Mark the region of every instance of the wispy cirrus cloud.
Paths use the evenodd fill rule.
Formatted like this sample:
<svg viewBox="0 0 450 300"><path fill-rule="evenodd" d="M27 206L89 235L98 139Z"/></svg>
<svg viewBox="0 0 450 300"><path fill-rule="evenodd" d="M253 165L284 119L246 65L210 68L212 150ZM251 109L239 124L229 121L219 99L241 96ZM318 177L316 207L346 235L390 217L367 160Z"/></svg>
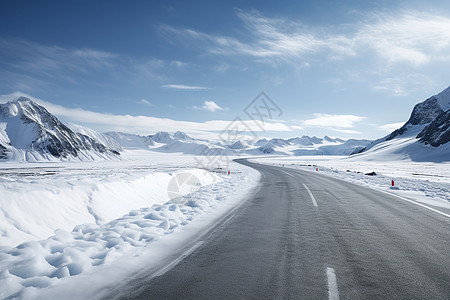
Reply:
<svg viewBox="0 0 450 300"><path fill-rule="evenodd" d="M372 89L386 92L393 96L406 96L410 95L419 91L427 91L429 88L434 86L433 81L427 76L423 74L417 73L411 73L407 74L399 74L395 77L389 77L381 79Z"/></svg>
<svg viewBox="0 0 450 300"><path fill-rule="evenodd" d="M0 63L2 67L0 79L5 87L29 91L42 88L45 84L49 88L65 84L80 85L114 85L117 81L121 84L148 84L149 80L159 82L167 79L161 70L171 68L180 68L176 65L156 58L138 59L105 51L86 48L73 49L56 46L50 46L15 38L0 39Z"/></svg>
<svg viewBox="0 0 450 300"><path fill-rule="evenodd" d="M308 27L301 23L284 18L269 18L256 11L247 11L237 10L236 14L242 20L246 33L245 38L239 39L235 37L210 34L187 28L177 28L166 25L160 26L159 30L169 38L177 37L183 39L203 42L200 47L205 47L210 54L251 56L257 59L266 58L285 60L303 58L310 55L325 55L331 59L340 59L360 55L371 55L366 52L370 51L388 64L402 63L406 62L416 67L424 65L433 60L440 59L449 60L450 44L450 18L442 16L414 11L405 11L388 14L384 13L375 13L367 14L362 21L331 28Z"/></svg>
<svg viewBox="0 0 450 300"><path fill-rule="evenodd" d="M151 107L155 106L149 101L145 99L142 99L136 103L144 105Z"/></svg>
<svg viewBox="0 0 450 300"><path fill-rule="evenodd" d="M170 89L187 90L206 90L210 88L206 87L200 86L195 86L179 84L164 84L166 85L161 85L161 87Z"/></svg>
<svg viewBox="0 0 450 300"><path fill-rule="evenodd" d="M384 15L382 14L373 14L369 20L371 22L365 24L351 38L359 45L366 45L375 51L378 55L389 63L405 62L417 66L423 65L428 63L432 60L448 58L448 53L450 49L450 18L433 14L414 11L406 11L399 14Z"/></svg>
<svg viewBox="0 0 450 300"><path fill-rule="evenodd" d="M346 82L360 81L374 91L382 92L391 96L408 96L418 90L434 91L436 87L442 85L442 79L430 72L430 68L444 72L443 64L450 63L450 17L436 13L408 10L359 13L359 19L349 23L326 26L308 26L296 20L281 17L275 18L267 16L256 10L246 11L236 9L236 15L241 21L238 35L229 36L204 32L194 29L162 25L158 28L162 35L174 43L180 41L210 55L219 56L229 59L235 59L241 64L248 61L265 64L275 67L288 65L297 70L314 68L326 61L330 64L338 64L341 71L338 76ZM218 72L228 69L221 67Z"/></svg>
<svg viewBox="0 0 450 300"><path fill-rule="evenodd" d="M4 39L0 41L0 53L5 57L12 58L10 64L13 69L24 71L33 72L48 76L60 76L62 71L73 71L82 73L86 73L91 70L95 70L109 68L114 65L114 60L118 58L118 55L109 52L90 49L68 49L57 46L48 46L19 39Z"/></svg>
<svg viewBox="0 0 450 300"><path fill-rule="evenodd" d="M161 25L159 29L169 38L176 37L186 40L200 41L208 45L207 51L213 54L226 55L240 55L249 56L257 58L271 58L298 57L302 54L313 51L324 45L324 41L320 40L309 33L298 33L294 31L288 32L282 32L279 27L284 21L265 18L257 12L247 13L238 10L238 15L244 22L245 27L250 33L248 39L254 42L241 41L235 37L215 35L209 34L192 29L182 28L177 28L167 25Z"/></svg>

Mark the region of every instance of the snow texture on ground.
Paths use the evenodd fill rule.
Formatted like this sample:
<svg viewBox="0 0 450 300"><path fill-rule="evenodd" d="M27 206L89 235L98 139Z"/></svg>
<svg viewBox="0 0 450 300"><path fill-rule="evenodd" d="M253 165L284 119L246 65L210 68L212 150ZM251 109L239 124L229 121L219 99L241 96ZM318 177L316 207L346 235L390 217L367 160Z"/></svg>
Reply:
<svg viewBox="0 0 450 300"><path fill-rule="evenodd" d="M62 284L70 284L72 278L82 275L84 287L90 286L90 274L103 274L103 283L107 283L109 275L101 271L105 266L112 267L117 262L117 270L124 266L119 262L122 257L139 257L151 248L153 243L179 231L187 238L190 228L198 227L197 219L203 219L203 228L214 221L204 222L205 216L212 215L216 217L237 204L257 185L260 173L235 163L230 163L231 176L224 169L206 170L196 169L193 157L183 158L173 155L163 155L139 161L133 160L127 162L71 164L11 165L0 170L0 211L2 215L0 258L0 298L35 299L40 292L54 289ZM145 264L152 264L147 259ZM22 243L15 247L17 241ZM170 246L165 250L170 252Z"/></svg>

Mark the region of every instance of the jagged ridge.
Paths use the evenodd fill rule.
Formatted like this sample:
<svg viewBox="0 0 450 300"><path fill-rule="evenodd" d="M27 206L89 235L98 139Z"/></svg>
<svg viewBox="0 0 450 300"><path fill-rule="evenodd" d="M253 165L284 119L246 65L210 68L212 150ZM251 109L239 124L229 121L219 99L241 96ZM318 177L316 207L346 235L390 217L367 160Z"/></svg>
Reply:
<svg viewBox="0 0 450 300"><path fill-rule="evenodd" d="M54 157L59 158L78 157L81 151L90 151L104 154L111 153L119 156L119 152L110 149L101 143L84 134L74 132L60 121L43 107L25 97L20 97L13 101L0 105L0 122L5 123L3 134L4 144L0 151L0 157L7 158L7 152L11 152L14 148L29 151L35 151L42 154L49 154Z"/></svg>

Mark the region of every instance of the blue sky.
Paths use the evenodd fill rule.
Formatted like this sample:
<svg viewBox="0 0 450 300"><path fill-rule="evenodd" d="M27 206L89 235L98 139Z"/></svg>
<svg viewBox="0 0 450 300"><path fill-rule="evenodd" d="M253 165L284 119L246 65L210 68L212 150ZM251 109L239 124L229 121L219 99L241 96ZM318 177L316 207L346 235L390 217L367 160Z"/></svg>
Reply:
<svg viewBox="0 0 450 300"><path fill-rule="evenodd" d="M116 130L145 134L161 130L175 131L179 129L197 136L213 137L237 117L249 119L243 110L262 90L282 109L282 115L266 122L265 130L257 135L288 137L306 135L326 135L348 138L379 138L397 127L408 118L413 106L450 85L450 1L148 1L8 1L0 0L0 94L23 93L39 99L52 112L65 121L82 124L101 131Z"/></svg>

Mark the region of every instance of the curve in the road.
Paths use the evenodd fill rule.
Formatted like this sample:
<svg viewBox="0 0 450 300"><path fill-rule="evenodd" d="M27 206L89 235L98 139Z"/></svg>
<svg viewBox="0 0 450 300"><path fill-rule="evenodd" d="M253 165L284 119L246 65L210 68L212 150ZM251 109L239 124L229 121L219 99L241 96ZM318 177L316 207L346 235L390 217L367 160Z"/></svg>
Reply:
<svg viewBox="0 0 450 300"><path fill-rule="evenodd" d="M258 164L239 159L239 162L262 172L261 188L211 234L187 248L192 250L159 273L148 273L148 280L130 281L127 289L115 292L115 298L128 299L340 299L428 299L450 299L450 230L448 218L384 193L311 172Z"/></svg>

